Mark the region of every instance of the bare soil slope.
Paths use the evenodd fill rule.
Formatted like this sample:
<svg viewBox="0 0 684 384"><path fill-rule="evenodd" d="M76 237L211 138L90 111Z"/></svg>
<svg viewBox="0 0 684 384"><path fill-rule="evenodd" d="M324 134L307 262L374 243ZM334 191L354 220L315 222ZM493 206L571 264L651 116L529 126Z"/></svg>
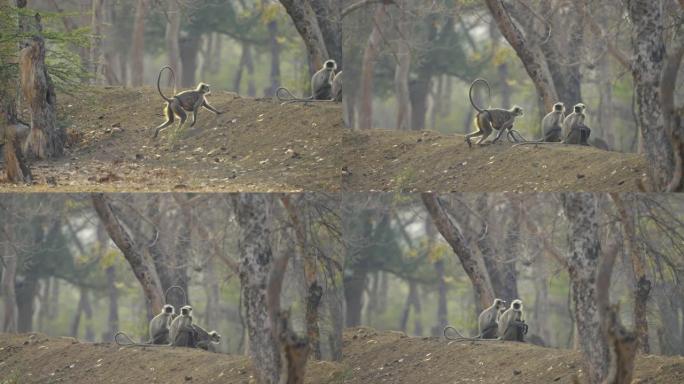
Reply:
<svg viewBox="0 0 684 384"><path fill-rule="evenodd" d="M336 191L340 190L341 137L343 124L340 105L281 105L269 99L248 99L224 92L216 92L207 97L210 103L225 114L217 116L206 110L200 111L197 125L191 130L188 123L174 146L170 145L169 131L163 131L156 140L152 139L155 128L164 121L162 114L163 101L153 88L127 89L115 87L91 87L77 98L63 95L58 98L59 121L68 126L71 144L66 156L54 161L43 161L31 164L35 182L31 187L0 183L0 191L273 191Z"/></svg>
<svg viewBox="0 0 684 384"><path fill-rule="evenodd" d="M349 384L384 383L404 384L517 383L542 384L557 383L571 384L574 374L583 379L580 353L574 351L544 348L524 343L508 342L447 342L434 338L411 338L397 332L379 332L366 328L349 329L345 334L344 363L351 372L344 382ZM684 357L640 356L636 363L635 383L684 383Z"/></svg>
<svg viewBox="0 0 684 384"><path fill-rule="evenodd" d="M469 149L462 135L444 136L432 131L418 132L404 132L375 129L362 132L346 130L343 136L343 191L394 191L417 192L429 191L446 192L501 192L505 191L528 192L592 191L599 192L638 191L637 182L646 172L646 159L641 155L605 151L590 147L558 145L530 145L514 147L508 142Z"/></svg>
<svg viewBox="0 0 684 384"><path fill-rule="evenodd" d="M527 383L531 384L572 383L573 376L583 377L580 353L574 351L544 348L527 344L495 342L465 343L447 342L434 338L410 338L399 332L378 332L369 328L354 328L345 331L343 360L339 363L310 361L307 370L307 383L326 384L365 384L388 383L401 384L488 383ZM0 384L62 383L79 384L104 383L252 383L249 360L244 356L225 355L181 348L122 348L110 343L83 343L70 338L49 338L39 334L33 336L25 334L17 335L0 334ZM684 357L648 356L638 356L636 364L635 383L664 384L684 382Z"/></svg>
<svg viewBox="0 0 684 384"><path fill-rule="evenodd" d="M254 383L248 357L213 353L195 349L162 347L154 348L122 348L112 343L84 343L71 338L49 338L41 334L24 334L16 335L0 334L0 384L42 384L63 383L74 384L119 383L136 384L159 383L200 383L243 384ZM307 369L309 372L307 384L321 384L332 383L341 375L342 367L338 364L327 362L310 362Z"/></svg>

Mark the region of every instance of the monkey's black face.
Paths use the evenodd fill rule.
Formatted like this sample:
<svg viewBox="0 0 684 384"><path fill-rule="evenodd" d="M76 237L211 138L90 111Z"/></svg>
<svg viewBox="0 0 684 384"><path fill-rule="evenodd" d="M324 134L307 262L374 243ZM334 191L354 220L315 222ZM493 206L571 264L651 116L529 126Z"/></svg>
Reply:
<svg viewBox="0 0 684 384"><path fill-rule="evenodd" d="M521 304L519 303L515 303L514 302L513 307L516 310L520 310L521 306Z"/></svg>
<svg viewBox="0 0 684 384"><path fill-rule="evenodd" d="M330 60L331 61L326 61L325 66L326 68L330 69L334 69L336 65L336 63L335 62Z"/></svg>
<svg viewBox="0 0 684 384"><path fill-rule="evenodd" d="M564 108L562 104L557 104L554 106L554 110L558 112L561 112L563 109Z"/></svg>
<svg viewBox="0 0 684 384"><path fill-rule="evenodd" d="M169 306L168 306L164 308L164 312L168 314L174 313L173 312L173 308Z"/></svg>
<svg viewBox="0 0 684 384"><path fill-rule="evenodd" d="M586 106L580 105L578 105L574 107L574 112L577 113L582 113L584 111L585 107Z"/></svg>

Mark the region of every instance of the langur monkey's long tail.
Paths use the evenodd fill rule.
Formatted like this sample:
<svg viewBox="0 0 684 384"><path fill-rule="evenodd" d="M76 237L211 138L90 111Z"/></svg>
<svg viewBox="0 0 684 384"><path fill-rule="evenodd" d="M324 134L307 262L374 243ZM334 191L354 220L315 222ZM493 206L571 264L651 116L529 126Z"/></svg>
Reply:
<svg viewBox="0 0 684 384"><path fill-rule="evenodd" d="M278 101L283 105L295 103L300 102L304 103L321 102L337 102L333 99L329 100L317 100L312 96L305 98L297 98L291 91L284 87L280 87L276 90L275 95Z"/></svg>
<svg viewBox="0 0 684 384"><path fill-rule="evenodd" d="M124 347L170 347L170 345L164 344L160 344L138 343L134 342L132 338L125 333L119 330L114 336L114 340L117 345ZM121 339L123 336L123 342Z"/></svg>

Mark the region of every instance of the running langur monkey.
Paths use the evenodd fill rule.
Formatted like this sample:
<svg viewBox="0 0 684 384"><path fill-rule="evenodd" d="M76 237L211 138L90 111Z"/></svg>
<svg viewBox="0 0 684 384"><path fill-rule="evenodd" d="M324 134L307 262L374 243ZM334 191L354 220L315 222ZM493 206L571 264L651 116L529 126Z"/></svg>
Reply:
<svg viewBox="0 0 684 384"><path fill-rule="evenodd" d="M151 320L149 324L149 331L150 335L149 344L170 344L169 335L169 329L174 312L174 307L167 304L163 306L162 311Z"/></svg>
<svg viewBox="0 0 684 384"><path fill-rule="evenodd" d="M175 317L171 323L169 331L169 338L172 346L193 347L196 341L195 329L193 327L191 312L192 312L192 307L188 305L181 307L179 315Z"/></svg>
<svg viewBox="0 0 684 384"><path fill-rule="evenodd" d="M511 306L499 317L498 326L498 330L499 340L514 341L524 341L524 335L527 331L527 326L524 321L523 306L521 300L517 299L512 301Z"/></svg>
<svg viewBox="0 0 684 384"><path fill-rule="evenodd" d="M160 86L160 79L165 68L171 72L175 83L175 73L171 67L165 65L159 72L157 82L157 88L160 95L166 102L164 111L167 121L157 127L154 134L155 139L161 130L164 130L174 122L174 115L180 119L179 128L179 132L182 128L187 118L187 112L192 112L192 121L190 127L194 126L196 122L199 110L203 107L218 115L224 113L217 110L206 101L206 96L210 94L210 85L205 83L199 83L196 89L181 92L170 98L165 96L162 92Z"/></svg>
<svg viewBox="0 0 684 384"><path fill-rule="evenodd" d="M523 109L518 106L514 106L508 110L496 108L484 109L478 107L473 100L472 93L474 87L476 83L481 82L485 84L490 95L492 91L487 81L483 79L476 79L471 85L469 92L470 103L477 112L476 121L478 131L466 135L466 141L469 147L473 147L470 138L480 136L480 138L476 144L483 145L484 140L488 138L494 130L500 131L493 141L493 144L499 140L504 131L512 129L516 118L523 116Z"/></svg>

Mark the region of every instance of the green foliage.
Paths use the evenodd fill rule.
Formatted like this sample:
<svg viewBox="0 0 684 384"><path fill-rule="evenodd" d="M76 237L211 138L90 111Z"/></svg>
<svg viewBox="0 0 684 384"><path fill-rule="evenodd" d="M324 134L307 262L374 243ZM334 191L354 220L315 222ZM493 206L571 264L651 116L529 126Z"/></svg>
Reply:
<svg viewBox="0 0 684 384"><path fill-rule="evenodd" d="M40 15L43 28L41 35L45 40L47 53L46 58L46 64L55 86L58 90L67 92L76 88L81 80L88 76L77 52L78 48L88 49L92 37L88 28L81 28L70 31L59 31L57 22L64 14L40 11ZM19 20L23 19L28 23L33 23L37 11L32 9L21 9L10 6L0 6L1 10L0 15L0 81L4 82L16 78L18 70L19 48L22 43L30 39L35 33L32 28L26 31L21 31L19 27Z"/></svg>

